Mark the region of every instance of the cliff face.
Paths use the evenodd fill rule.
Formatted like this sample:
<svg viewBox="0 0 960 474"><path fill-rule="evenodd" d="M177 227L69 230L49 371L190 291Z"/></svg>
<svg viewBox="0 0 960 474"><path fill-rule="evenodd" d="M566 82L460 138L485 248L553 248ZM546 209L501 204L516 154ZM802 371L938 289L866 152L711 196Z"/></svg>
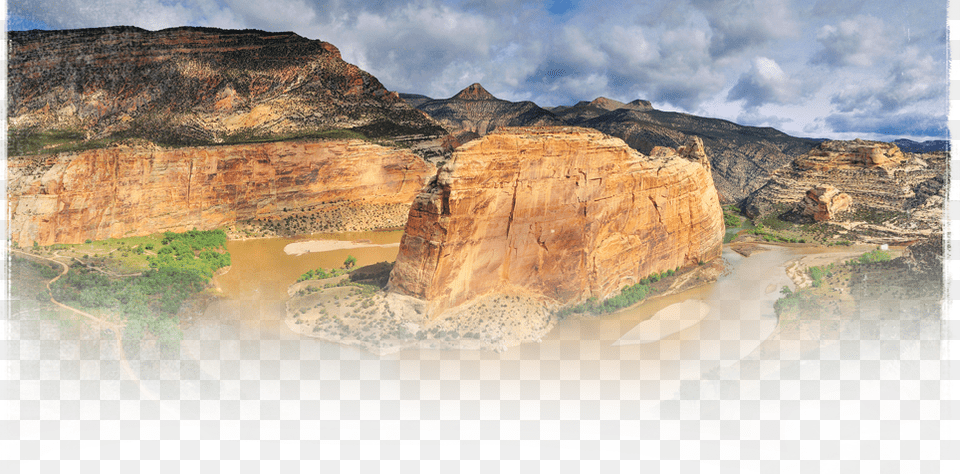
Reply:
<svg viewBox="0 0 960 474"><path fill-rule="evenodd" d="M164 149L147 145L120 146L78 153L9 158L8 194L12 240L20 245L66 243L190 229L210 229L246 220L307 219L331 210L393 209L395 226L403 223L409 205L436 168L410 152L388 148L357 140L342 141L290 142L249 145Z"/></svg>
<svg viewBox="0 0 960 474"><path fill-rule="evenodd" d="M444 136L446 132L426 115L407 105L397 94L386 90L375 77L344 61L335 45L307 39L292 33L183 27L153 32L127 26L77 30L14 32L9 33L9 124L14 136L51 130L78 132L82 139L113 137L138 137L160 143L193 144L225 143L251 136L274 136L310 130L351 129L375 137L399 137L417 144Z"/></svg>
<svg viewBox="0 0 960 474"><path fill-rule="evenodd" d="M501 130L459 148L414 201L389 286L394 291L427 300L432 315L490 293L534 295L562 304L578 302L592 296L605 298L651 274L720 256L723 233L722 213L701 142L693 140L679 152L660 147L651 158L638 153L619 140L589 129L548 127Z"/></svg>
<svg viewBox="0 0 960 474"><path fill-rule="evenodd" d="M942 152L922 154L903 153L896 145L880 142L854 140L854 141L826 141L774 173L768 182L744 201L744 211L751 216L764 216L772 213L801 215L810 207L808 191L815 188L832 189L842 201L833 205L835 211L820 215L852 232L864 242L891 243L915 240L942 231L945 193L946 154Z"/></svg>

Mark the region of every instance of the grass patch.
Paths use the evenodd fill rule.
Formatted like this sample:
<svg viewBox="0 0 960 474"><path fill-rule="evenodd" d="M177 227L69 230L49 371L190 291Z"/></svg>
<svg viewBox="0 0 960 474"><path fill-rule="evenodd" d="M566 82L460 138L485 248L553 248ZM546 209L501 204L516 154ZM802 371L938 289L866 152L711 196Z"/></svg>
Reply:
<svg viewBox="0 0 960 474"><path fill-rule="evenodd" d="M168 131L161 125L144 124L135 125L129 129L121 131L107 137L87 140L84 132L70 129L58 129L43 131L37 131L30 129L10 130L8 137L7 156L22 156L74 152L105 148L120 141L130 139L143 139L165 148L177 148L197 146L215 146L266 143L302 140L340 140L353 139L369 141L386 146L400 147L389 139L373 139L359 130L343 129L310 129L278 134L266 134L251 130L245 130L232 133L218 139L214 137L193 137Z"/></svg>
<svg viewBox="0 0 960 474"><path fill-rule="evenodd" d="M296 282L300 282L310 280L321 280L336 277L350 273L348 271L341 269L332 269L326 270L322 268L318 268L316 269L307 271L300 276Z"/></svg>
<svg viewBox="0 0 960 474"><path fill-rule="evenodd" d="M573 314L591 314L598 315L615 312L641 301L655 292L651 284L675 274L679 269L673 270L668 270L650 275L636 284L624 287L619 294L600 302L595 296L580 304L560 309L554 314L560 318L563 318Z"/></svg>
<svg viewBox="0 0 960 474"><path fill-rule="evenodd" d="M87 140L84 132L70 129L55 129L37 132L32 130L18 130L14 129L9 131L8 138L7 152L8 156L20 156L83 151L106 147L117 140L110 138Z"/></svg>

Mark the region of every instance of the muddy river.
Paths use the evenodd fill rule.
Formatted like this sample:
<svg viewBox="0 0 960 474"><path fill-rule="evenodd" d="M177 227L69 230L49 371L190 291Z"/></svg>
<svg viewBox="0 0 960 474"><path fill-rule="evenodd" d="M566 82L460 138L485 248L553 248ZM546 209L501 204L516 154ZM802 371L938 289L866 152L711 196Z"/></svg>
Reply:
<svg viewBox="0 0 960 474"><path fill-rule="evenodd" d="M650 299L647 303L616 314L599 317L571 318L560 322L541 342L521 345L502 352L409 350L381 358L359 350L293 334L282 321L287 287L309 268L340 266L349 255L356 257L358 265L394 260L399 247L382 245L400 242L401 231L316 235L305 238L368 241L375 246L291 255L283 249L298 239L263 239L229 242L233 263L229 272L217 279L224 296L187 324L182 354L195 361L203 374L221 374L225 359L256 362L268 359L303 361L288 368L313 367L311 376L334 380L359 379L375 374L382 380L517 380L612 380L642 399L657 400L675 393L681 380L698 379L703 375L738 363L773 332L778 322L772 308L782 286L794 286L784 271L784 263L805 253L828 252L830 250L774 247L746 258L728 249L723 254L729 269L717 282L678 294ZM219 339L221 358L203 356L205 343ZM274 375L301 380L305 374L296 371Z"/></svg>
<svg viewBox="0 0 960 474"><path fill-rule="evenodd" d="M939 320L881 320L866 314L844 321L811 321L801 340L782 341L772 307L781 286L790 285L783 264L805 253L821 253L833 250L774 247L746 258L726 250L729 271L715 283L680 294L654 299L614 316L564 320L539 343L524 344L501 353L482 351L406 351L382 357L295 334L282 321L286 287L309 268L340 266L350 254L362 265L395 258L400 232L318 235L313 237L349 241L365 239L378 246L291 255L284 251L292 239L231 241L232 269L217 279L223 298L183 320L184 336L178 355L163 355L148 348L125 355L138 379L129 379L113 336L95 331L65 331L61 322L22 316L6 326L14 343L7 346L7 363L22 440L53 440L66 440L133 439L133 447L105 445L91 457L137 458L137 440L170 440L162 459L203 456L237 459L314 459L335 462L352 472L370 469L364 460L410 459L576 459L603 456L613 459L722 458L724 454L699 440L733 440L731 460L743 455L775 459L782 440L856 439L885 437L878 424L853 425L852 435L830 423L858 419L897 423L904 416L931 420L932 431L916 431L919 439L937 439L939 410L909 409L940 398ZM756 452L738 452L737 439L774 442ZM180 451L179 439L212 440L203 451ZM21 457L40 459L46 451L25 442ZM63 443L63 456L74 456L70 443ZM822 453L815 449L802 455L817 460ZM611 440L597 453L597 441ZM812 420L814 430L799 429Z"/></svg>

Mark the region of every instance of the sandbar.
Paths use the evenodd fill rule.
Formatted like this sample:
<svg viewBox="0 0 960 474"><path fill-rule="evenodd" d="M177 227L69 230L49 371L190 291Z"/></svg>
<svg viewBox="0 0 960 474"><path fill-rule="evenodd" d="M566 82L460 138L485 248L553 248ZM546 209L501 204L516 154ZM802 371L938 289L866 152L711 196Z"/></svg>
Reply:
<svg viewBox="0 0 960 474"><path fill-rule="evenodd" d="M312 252L323 252L339 250L372 247L397 247L400 243L380 244L375 244L368 241L351 241L329 240L312 240L308 241L302 241L289 244L284 247L284 252L288 255L300 255Z"/></svg>

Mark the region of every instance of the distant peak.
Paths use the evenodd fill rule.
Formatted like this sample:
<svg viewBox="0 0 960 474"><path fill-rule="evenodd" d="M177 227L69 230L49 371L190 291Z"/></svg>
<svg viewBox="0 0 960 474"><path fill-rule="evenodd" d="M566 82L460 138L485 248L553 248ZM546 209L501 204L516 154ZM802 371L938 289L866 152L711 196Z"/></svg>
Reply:
<svg viewBox="0 0 960 474"><path fill-rule="evenodd" d="M474 83L469 86L458 93L452 98L467 100L496 100L496 98L482 87L482 85L478 83Z"/></svg>
<svg viewBox="0 0 960 474"><path fill-rule="evenodd" d="M598 97L589 104L610 111L615 110L624 106L625 104L621 103L621 102L603 97Z"/></svg>
<svg viewBox="0 0 960 474"><path fill-rule="evenodd" d="M637 99L627 104L629 106L636 109L651 110L653 109L651 102L646 100Z"/></svg>

